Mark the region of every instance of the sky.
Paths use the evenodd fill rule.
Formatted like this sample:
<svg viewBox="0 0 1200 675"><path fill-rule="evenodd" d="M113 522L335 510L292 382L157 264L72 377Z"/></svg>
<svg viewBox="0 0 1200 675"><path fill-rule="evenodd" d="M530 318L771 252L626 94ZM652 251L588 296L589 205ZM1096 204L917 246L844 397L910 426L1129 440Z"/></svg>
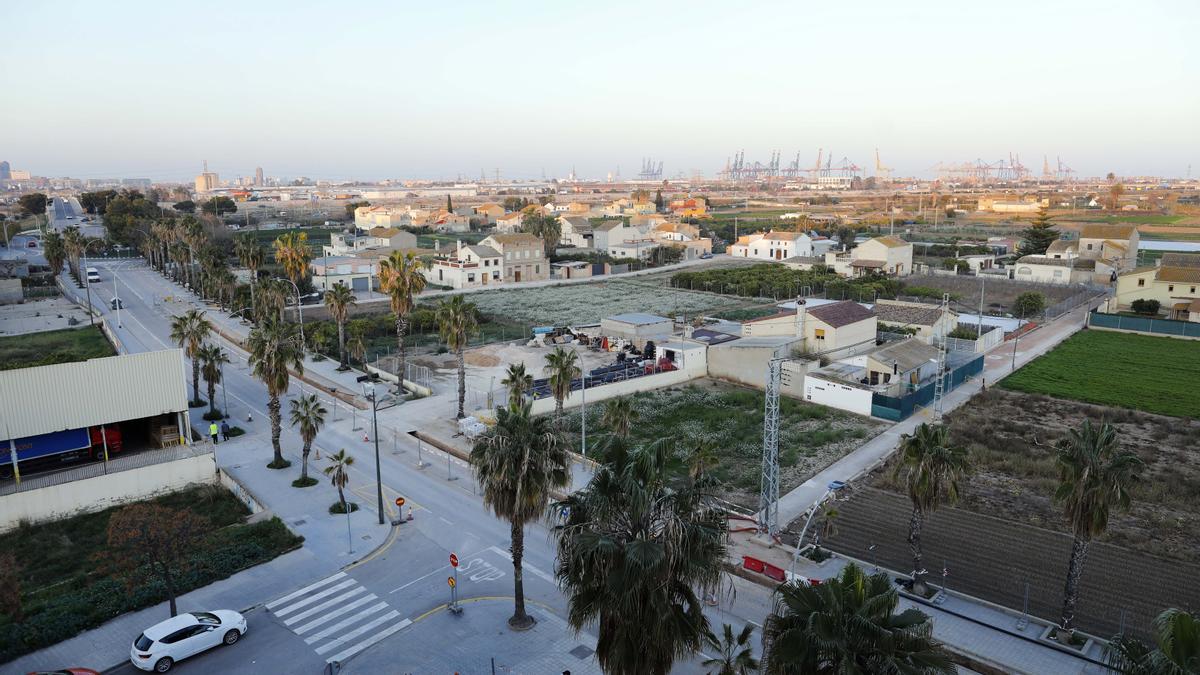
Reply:
<svg viewBox="0 0 1200 675"><path fill-rule="evenodd" d="M937 162L996 161L1015 153L1037 173L1057 156L1081 174L1186 176L1192 163L1200 175L1200 3L1193 0L1089 0L777 2L541 2L294 2L46 2L0 2L0 158L37 175L190 180L205 161L226 180L263 167L267 175L346 179L491 177L514 178L565 177L573 167L582 178L634 177L644 156L663 162L665 177L698 172L713 176L741 149L748 164L780 150L785 165L799 153L802 167L814 164L819 148L873 170L875 147L896 175L932 176Z"/></svg>

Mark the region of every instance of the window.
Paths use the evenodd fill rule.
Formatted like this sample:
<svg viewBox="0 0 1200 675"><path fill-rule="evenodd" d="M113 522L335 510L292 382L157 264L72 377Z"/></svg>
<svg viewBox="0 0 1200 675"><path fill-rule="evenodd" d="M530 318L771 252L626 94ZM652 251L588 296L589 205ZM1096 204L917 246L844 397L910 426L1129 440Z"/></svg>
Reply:
<svg viewBox="0 0 1200 675"><path fill-rule="evenodd" d="M1028 267L1022 267L1017 269L1017 274L1024 275L1032 275L1032 270Z"/></svg>
<svg viewBox="0 0 1200 675"><path fill-rule="evenodd" d="M1195 294L1196 292L1196 287L1194 286L1193 285L1190 289L1190 293Z"/></svg>
<svg viewBox="0 0 1200 675"><path fill-rule="evenodd" d="M1139 280L1138 278L1138 287L1144 287L1145 285L1145 280L1144 278L1140 278Z"/></svg>
<svg viewBox="0 0 1200 675"><path fill-rule="evenodd" d="M475 274L473 273L468 273L467 278L468 283L473 283L475 280Z"/></svg>
<svg viewBox="0 0 1200 675"><path fill-rule="evenodd" d="M825 336L825 332L824 329L815 329L815 338L819 340L824 340Z"/></svg>
<svg viewBox="0 0 1200 675"><path fill-rule="evenodd" d="M1093 250L1093 244L1089 243L1088 245L1087 243L1087 250Z"/></svg>
<svg viewBox="0 0 1200 675"><path fill-rule="evenodd" d="M1052 275L1056 278L1061 278L1063 275L1063 270L1059 269L1055 269Z"/></svg>
<svg viewBox="0 0 1200 675"><path fill-rule="evenodd" d="M494 280L498 280L500 279L500 275L499 271L493 271L492 274L492 279Z"/></svg>
<svg viewBox="0 0 1200 675"><path fill-rule="evenodd" d="M534 269L535 274L540 274L540 265L536 265L535 264Z"/></svg>
<svg viewBox="0 0 1200 675"><path fill-rule="evenodd" d="M1174 286L1173 285L1169 285L1168 287L1168 291L1171 292L1175 291L1174 290Z"/></svg>
<svg viewBox="0 0 1200 675"><path fill-rule="evenodd" d="M438 281L442 281L444 277L443 274L443 270L439 269L438 272Z"/></svg>
<svg viewBox="0 0 1200 675"><path fill-rule="evenodd" d="M204 612L191 612L192 616L196 618L201 624L214 625L220 625L221 621L215 614Z"/></svg>

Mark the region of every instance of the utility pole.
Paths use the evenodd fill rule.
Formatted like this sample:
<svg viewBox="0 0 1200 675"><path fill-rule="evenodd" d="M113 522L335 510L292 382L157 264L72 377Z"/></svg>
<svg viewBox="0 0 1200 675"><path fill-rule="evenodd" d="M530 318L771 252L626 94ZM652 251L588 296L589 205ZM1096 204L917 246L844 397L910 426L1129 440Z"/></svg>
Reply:
<svg viewBox="0 0 1200 675"><path fill-rule="evenodd" d="M372 374L357 377L357 381L364 383L364 395L371 404L373 415L373 428L377 484L377 500L378 522L381 525L385 524L383 496L382 487L377 415L378 402L375 384L378 380L378 375ZM370 386L370 393L366 393L368 385Z"/></svg>
<svg viewBox="0 0 1200 675"><path fill-rule="evenodd" d="M779 472L778 449L779 421L779 392L781 381L782 358L773 358L769 361L765 397L762 473L759 510L760 514L760 531L769 538L774 538L778 532Z"/></svg>

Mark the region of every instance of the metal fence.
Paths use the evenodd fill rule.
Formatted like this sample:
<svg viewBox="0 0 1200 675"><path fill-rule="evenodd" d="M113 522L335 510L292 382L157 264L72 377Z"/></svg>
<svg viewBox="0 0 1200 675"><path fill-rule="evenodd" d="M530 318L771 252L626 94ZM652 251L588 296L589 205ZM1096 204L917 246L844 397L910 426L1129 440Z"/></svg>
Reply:
<svg viewBox="0 0 1200 675"><path fill-rule="evenodd" d="M1046 319L1054 319L1082 305L1106 294L1109 290L1102 286L1088 284L1076 293L1055 304L1048 307L1043 311Z"/></svg>
<svg viewBox="0 0 1200 675"><path fill-rule="evenodd" d="M214 447L205 443L200 443L141 452L116 458L106 462L100 461L64 470L30 476L21 480L19 484L14 482L0 486L0 495L6 495L53 486L105 475L188 458L212 454Z"/></svg>
<svg viewBox="0 0 1200 675"><path fill-rule="evenodd" d="M888 396L877 393L873 394L872 403L872 416L895 421L899 421L910 417L919 407L927 405L933 401L935 393L936 378L920 388L901 396ZM979 355L960 365L950 369L940 376L945 378L945 392L950 392L970 377L982 371L984 364L984 357Z"/></svg>
<svg viewBox="0 0 1200 675"><path fill-rule="evenodd" d="M1089 325L1099 328L1107 328L1160 335L1185 337L1200 338L1200 323L1165 319L1150 317L1139 317L1116 314L1109 314L1093 311L1089 318Z"/></svg>

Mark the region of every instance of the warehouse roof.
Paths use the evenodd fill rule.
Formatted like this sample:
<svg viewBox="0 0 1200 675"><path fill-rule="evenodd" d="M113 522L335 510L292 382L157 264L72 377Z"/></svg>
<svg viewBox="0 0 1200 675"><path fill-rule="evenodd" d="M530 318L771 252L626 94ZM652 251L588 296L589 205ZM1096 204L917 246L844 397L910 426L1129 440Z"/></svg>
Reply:
<svg viewBox="0 0 1200 675"><path fill-rule="evenodd" d="M625 313L607 317L607 320L636 325L650 325L665 322L671 322L670 318L644 313Z"/></svg>
<svg viewBox="0 0 1200 675"><path fill-rule="evenodd" d="M87 361L27 368L0 372L0 434L9 438L20 438L189 410L183 372L183 353L179 348L142 353L93 359Z"/></svg>

